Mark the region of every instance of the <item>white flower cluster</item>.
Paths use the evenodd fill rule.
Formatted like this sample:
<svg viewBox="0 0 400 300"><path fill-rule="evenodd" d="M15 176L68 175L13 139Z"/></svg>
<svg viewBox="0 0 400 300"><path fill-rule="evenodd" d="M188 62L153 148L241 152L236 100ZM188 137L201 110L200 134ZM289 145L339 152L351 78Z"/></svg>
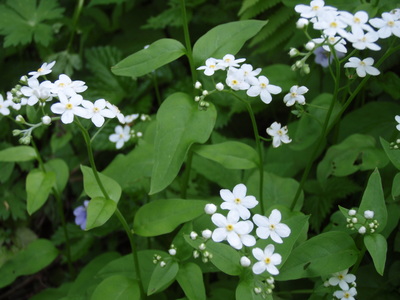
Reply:
<svg viewBox="0 0 400 300"><path fill-rule="evenodd" d="M358 295L355 286L356 288L356 276L353 274L348 273L348 269L342 271L332 274L330 278L326 281L325 280L324 286L328 287L331 286L337 286L341 289L340 290L336 290L333 294L333 296L341 300L355 300L354 296Z"/></svg>
<svg viewBox="0 0 400 300"><path fill-rule="evenodd" d="M204 74L211 77L216 71L220 70L227 71L226 84L232 89L236 91L241 90L245 90L247 95L251 97L257 97L259 96L264 103L269 104L272 100L272 94L274 95L278 94L282 91L281 87L269 83L269 79L265 76L257 76L261 73L261 68L253 69L253 66L249 64L239 64L244 62L245 58L236 59L232 54L226 54L222 59L208 58L205 63L205 66L198 67L197 70L204 70ZM218 91L223 89L223 85L219 83L216 87Z"/></svg>
<svg viewBox="0 0 400 300"><path fill-rule="evenodd" d="M359 11L353 14L346 11L338 11L336 7L326 6L324 0L312 0L309 5L300 4L295 6L295 11L299 13L301 17L297 23L297 28L306 28L310 21L314 29L322 32L321 37L313 39L307 43L306 49L310 51L318 47L322 46L323 50L329 53L333 50L338 53L347 53L346 44L350 43L354 49L361 50L368 49L374 51L378 51L382 49L376 42L380 39L384 39L393 35L400 38L400 14L399 10L395 10L383 13L381 18L374 18L370 19L366 11ZM367 74L375 76L380 74L379 70L372 66L374 61L371 57L362 59L355 57L351 57L344 67L347 68L355 68L358 76L363 78ZM304 60L299 60L294 66L294 68L304 67ZM290 55L294 56L301 54L297 49L292 49Z"/></svg>
<svg viewBox="0 0 400 300"><path fill-rule="evenodd" d="M224 201L220 206L221 209L229 211L226 216L220 213L216 213L217 207L213 204L206 205L205 209L206 213L210 214L212 222L218 227L212 231L211 237L214 242L221 242L226 240L234 249L241 250L243 246L252 247L256 245L256 238L265 239L271 238L274 242L279 244L283 243L282 238L288 237L292 231L287 225L280 222L282 217L280 211L276 209L273 209L269 217L257 214L254 215L250 221L251 213L249 209L255 208L258 203L255 197L247 194L247 187L243 184L237 184L232 191L225 189L220 190L220 196ZM254 274L261 274L266 271L272 275L278 275L279 271L276 266L281 263L282 259L280 254L274 253L275 249L274 244L268 244L265 249L255 248L252 249L252 254L257 261L252 268ZM242 257L240 262L242 266L247 267L251 265L250 259L246 257ZM255 232L255 236L252 232L254 228L254 224L258 226Z"/></svg>
<svg viewBox="0 0 400 300"><path fill-rule="evenodd" d="M350 209L348 212L348 216L346 219L347 223L347 227L351 229L352 230L357 230L359 234L374 233L377 228L379 225L378 221L375 219L373 219L374 215L374 211L370 210L368 210L364 211L363 215L356 213L358 212L354 209Z"/></svg>

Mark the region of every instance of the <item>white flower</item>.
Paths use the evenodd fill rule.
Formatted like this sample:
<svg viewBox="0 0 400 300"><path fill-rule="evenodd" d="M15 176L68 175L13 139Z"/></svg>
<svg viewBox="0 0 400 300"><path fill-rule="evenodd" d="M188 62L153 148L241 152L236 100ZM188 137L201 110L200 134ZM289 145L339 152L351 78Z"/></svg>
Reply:
<svg viewBox="0 0 400 300"><path fill-rule="evenodd" d="M251 263L250 259L248 257L244 256L243 255L240 259L240 262L241 266L245 267L249 267Z"/></svg>
<svg viewBox="0 0 400 300"><path fill-rule="evenodd" d="M274 148L280 147L281 143L289 143L292 141L287 134L288 132L287 126L281 127L281 123L274 122L270 127L266 129L267 134L271 136L273 140L272 144Z"/></svg>
<svg viewBox="0 0 400 300"><path fill-rule="evenodd" d="M357 294L357 292L355 288L353 286L352 288L344 290L335 291L333 294L335 297L341 300L355 300L354 296L358 295Z"/></svg>
<svg viewBox="0 0 400 300"><path fill-rule="evenodd" d="M346 31L344 30L348 25L340 20L337 16L337 13L334 11L325 14L324 18L319 18L318 20L313 26L314 29L323 30L323 34L330 36L334 36L337 34L339 34L343 36L346 35Z"/></svg>
<svg viewBox="0 0 400 300"><path fill-rule="evenodd" d="M276 253L274 253L275 248L274 245L270 244L263 250L259 248L254 248L252 251L253 256L258 260L258 262L254 264L252 269L254 274L260 274L264 272L265 270L271 274L272 275L277 275L279 274L279 270L277 269L276 265L278 265L282 262L282 258L280 254Z"/></svg>
<svg viewBox="0 0 400 300"><path fill-rule="evenodd" d="M221 205L221 209L227 209L231 211L237 211L240 217L244 220L250 219L250 213L249 209L253 208L259 203L254 196L246 196L247 188L244 184L239 184L234 187L232 192L227 189L221 189L220 194L221 198L225 201Z"/></svg>
<svg viewBox="0 0 400 300"><path fill-rule="evenodd" d="M66 74L62 74L58 76L60 78L53 83L49 82L45 82L45 87L50 88L52 93L59 95L61 94L61 93L71 97L72 96L78 93L84 92L87 88L84 81L76 80L78 81L72 81L69 76L65 75Z"/></svg>
<svg viewBox="0 0 400 300"><path fill-rule="evenodd" d="M234 90L247 90L250 86L250 85L246 80L245 82L244 70L241 69L231 68L228 71L226 80L226 84Z"/></svg>
<svg viewBox="0 0 400 300"><path fill-rule="evenodd" d="M61 114L61 121L65 124L72 123L74 119L74 115L81 117L86 118L87 114L87 110L85 108L78 106L82 103L83 99L81 95L76 94L69 98L63 94L59 94L59 98L60 102L53 104L50 109L53 113L57 114Z"/></svg>
<svg viewBox="0 0 400 300"><path fill-rule="evenodd" d="M209 203L205 205L205 213L211 215L215 213L217 209L217 206L216 205L212 203Z"/></svg>
<svg viewBox="0 0 400 300"><path fill-rule="evenodd" d="M204 74L208 76L211 76L218 70L222 68L218 65L218 60L214 58L208 58L205 63L207 65L198 67L197 70L204 70Z"/></svg>
<svg viewBox="0 0 400 300"><path fill-rule="evenodd" d="M106 100L102 99L98 99L93 104L91 101L85 100L82 101L82 106L86 108L88 113L87 114L87 118L92 120L92 121L96 127L100 127L104 124L105 120L104 116L105 117L109 118L113 118L116 116L115 115L111 110L106 108Z"/></svg>
<svg viewBox="0 0 400 300"><path fill-rule="evenodd" d="M379 28L378 32L379 38L384 39L389 37L392 35L396 35L394 36L400 37L400 21L397 19L395 14L393 14L385 12L386 13L382 13L382 18L374 18L369 21L375 28Z"/></svg>
<svg viewBox="0 0 400 300"><path fill-rule="evenodd" d="M127 124L131 123L138 118L139 118L139 114L130 114L132 115L128 115L124 117L125 124L126 122ZM115 116L115 112L114 110L114 114Z"/></svg>
<svg viewBox="0 0 400 300"><path fill-rule="evenodd" d="M395 119L399 124L396 125L396 129L400 131L400 115L396 115L395 118Z"/></svg>
<svg viewBox="0 0 400 300"><path fill-rule="evenodd" d="M125 124L126 121L124 116L120 111L116 105L112 104L111 103L107 101L106 104L107 108L111 110L117 118L121 124Z"/></svg>
<svg viewBox="0 0 400 300"><path fill-rule="evenodd" d="M227 54L218 62L218 65L221 69L225 70L227 68L235 67L239 67L239 64L245 61L245 58L235 59L234 55L228 54Z"/></svg>
<svg viewBox="0 0 400 300"><path fill-rule="evenodd" d="M364 217L367 219L372 219L374 216L374 211L368 210L367 209L364 213Z"/></svg>
<svg viewBox="0 0 400 300"><path fill-rule="evenodd" d="M347 290L350 288L349 287L348 283L352 283L355 282L356 278L356 276L352 274L346 274L348 273L348 269L332 274L332 277L328 280L330 285L335 286L339 285L339 287L343 290Z"/></svg>
<svg viewBox="0 0 400 300"><path fill-rule="evenodd" d="M369 17L367 12L363 11L359 11L354 14L354 15L346 11L341 11L338 17L344 22L350 26L352 31L359 29L367 31L373 31L373 29L370 25L366 24L368 21Z"/></svg>
<svg viewBox="0 0 400 300"><path fill-rule="evenodd" d="M356 28L350 33L347 33L346 38L347 40L351 42L354 48L359 50L363 50L367 48L374 51L378 51L382 48L379 45L374 43L375 42L379 39L379 36L377 32L371 31L365 33L362 29Z"/></svg>
<svg viewBox="0 0 400 300"><path fill-rule="evenodd" d="M255 69L257 70L253 70L253 66L249 64L244 64L241 66L241 70L243 70L243 76L245 81L250 84L255 81L257 80L256 77L260 73L262 69L260 68Z"/></svg>
<svg viewBox="0 0 400 300"><path fill-rule="evenodd" d="M325 51L329 52L332 50L331 49L329 45L332 45L335 50L339 52L346 53L347 53L347 48L345 47L346 41L344 38L337 36L327 36L329 37L322 36L324 37L320 38L313 39L314 42L318 44L323 44L322 46Z"/></svg>
<svg viewBox="0 0 400 300"><path fill-rule="evenodd" d="M27 81L28 86L23 86L21 89L21 93L26 97L28 97L27 101L26 99L28 105L32 106L36 104L40 100L47 101L51 101L52 99L51 95L50 94L50 89L46 87L46 82L39 83L39 81L35 78L31 78Z"/></svg>
<svg viewBox="0 0 400 300"><path fill-rule="evenodd" d="M327 12L336 10L336 8L329 6L325 6L325 5L324 1L320 0L313 0L315 1L311 1L309 6L302 4L297 5L295 6L295 10L296 12L301 14L301 17L308 19L314 18L317 17L323 17Z"/></svg>
<svg viewBox="0 0 400 300"><path fill-rule="evenodd" d="M5 102L3 97L0 93L0 114L5 115L9 115L10 113L10 111L8 107L9 106L9 102L6 101Z"/></svg>
<svg viewBox="0 0 400 300"><path fill-rule="evenodd" d="M110 141L116 143L116 149L121 149L125 142L126 142L131 138L130 131L130 127L126 125L123 127L119 125L118 124L115 128L115 133L110 135L109 138Z"/></svg>
<svg viewBox="0 0 400 300"><path fill-rule="evenodd" d="M281 219L281 214L279 210L275 209L271 212L269 218L264 216L257 214L253 216L253 221L258 227L256 231L257 236L262 239L267 239L269 236L275 243L283 243L282 238L288 237L290 235L291 231L289 227L286 224L280 223Z"/></svg>
<svg viewBox="0 0 400 300"><path fill-rule="evenodd" d="M239 215L237 211L229 211L227 217L223 216L224 215L218 213L214 214L211 218L213 223L218 227L213 231L212 238L214 242L219 242L227 240L230 245L234 248L240 250L244 245L249 247L255 245L256 242L255 237L249 234L252 230L254 225L251 221L239 221Z"/></svg>
<svg viewBox="0 0 400 300"><path fill-rule="evenodd" d="M264 103L268 104L272 101L272 97L271 94L278 94L283 90L278 86L277 86L269 84L269 81L267 77L263 76L259 76L257 80L253 82L251 87L247 90L247 95L251 97L255 97L259 95L261 99Z"/></svg>
<svg viewBox="0 0 400 300"><path fill-rule="evenodd" d="M302 95L305 94L307 91L308 93L308 88L304 86L299 87L299 86L296 85L291 87L290 92L286 95L285 96L283 100L286 105L287 106L291 106L295 104L295 102L297 102L302 105L306 104L305 103L305 97Z"/></svg>
<svg viewBox="0 0 400 300"><path fill-rule="evenodd" d="M56 62L54 61L50 63L43 63L40 68L36 71L29 72L29 73L27 74L33 76L30 78L37 78L40 76L46 75L52 72L52 68L55 64Z"/></svg>
<svg viewBox="0 0 400 300"><path fill-rule="evenodd" d="M376 68L372 66L374 62L373 58L369 57L362 60L356 57L350 57L348 62L343 66L346 68L356 68L356 72L359 77L365 77L367 73L368 74L374 76L380 75L380 71Z"/></svg>

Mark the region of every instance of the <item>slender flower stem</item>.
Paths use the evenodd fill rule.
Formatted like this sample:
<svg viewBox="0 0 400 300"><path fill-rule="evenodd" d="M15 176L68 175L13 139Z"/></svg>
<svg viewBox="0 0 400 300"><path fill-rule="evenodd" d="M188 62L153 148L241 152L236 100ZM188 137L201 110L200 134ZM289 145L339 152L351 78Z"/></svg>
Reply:
<svg viewBox="0 0 400 300"><path fill-rule="evenodd" d="M146 295L144 290L142 278L139 265L139 262L136 245L135 243L133 234L126 220L121 213L117 207L115 213L115 214L119 220L123 227L127 235L130 242L134 264L135 270L139 283L140 290L142 295L144 296ZM89 159L90 164L93 171L94 176L98 185L104 196L107 200L111 200L100 178L95 164L91 142L90 137L87 131L81 124L77 119L75 123L76 123L81 130L83 136L87 147Z"/></svg>
<svg viewBox="0 0 400 300"><path fill-rule="evenodd" d="M186 167L182 180L181 198L186 199L187 195L187 189L190 177L191 168L192 164L193 152L191 148L190 148L187 155L186 163L185 167Z"/></svg>
<svg viewBox="0 0 400 300"><path fill-rule="evenodd" d="M67 52L71 49L73 40L75 35L77 24L83 7L84 1L85 0L78 0L78 2L74 12L72 26L70 38L68 42L67 48Z"/></svg>
<svg viewBox="0 0 400 300"><path fill-rule="evenodd" d="M186 10L185 0L180 0L181 4L182 16L182 23L184 32L184 36L186 48L186 54L188 58L192 77L193 84L196 82L197 78L197 72L196 74L193 58L192 49L189 32L187 17Z"/></svg>

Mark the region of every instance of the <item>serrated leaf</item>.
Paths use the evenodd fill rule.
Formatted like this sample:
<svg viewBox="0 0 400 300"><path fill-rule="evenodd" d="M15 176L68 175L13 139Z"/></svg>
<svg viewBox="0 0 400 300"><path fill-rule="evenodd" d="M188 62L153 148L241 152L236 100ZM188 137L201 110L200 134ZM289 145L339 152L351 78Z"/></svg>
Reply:
<svg viewBox="0 0 400 300"><path fill-rule="evenodd" d="M124 76L134 77L134 78L142 76L149 73L158 68L175 60L184 55L186 51L184 46L179 41L172 39L168 39L161 39L151 44L148 48L140 50L124 59L112 67L112 72L117 75Z"/></svg>
<svg viewBox="0 0 400 300"><path fill-rule="evenodd" d="M44 172L37 169L32 169L34 170L30 171L26 179L27 204L27 212L31 215L43 206L47 200L49 195L52 188L56 182L56 177L54 172Z"/></svg>
<svg viewBox="0 0 400 300"><path fill-rule="evenodd" d="M379 234L370 234L365 236L364 237L364 243L373 260L376 271L382 276L383 276L386 260L387 246L387 242L385 238L381 235Z"/></svg>
<svg viewBox="0 0 400 300"><path fill-rule="evenodd" d="M27 146L14 146L16 147L11 147L0 151L0 161L3 162L19 162L28 161L32 160L36 158L36 153L33 147Z"/></svg>
<svg viewBox="0 0 400 300"><path fill-rule="evenodd" d="M267 21L253 20L244 20L240 21L232 22L216 26L201 37L197 41L193 47L193 56L196 66L204 65L206 59L213 57L219 59L228 54L236 55L243 46L245 42L259 32L260 29L267 24Z"/></svg>
<svg viewBox="0 0 400 300"><path fill-rule="evenodd" d="M154 146L154 163L152 172L150 194L156 193L167 187L176 177L184 161L188 150L193 143L203 143L207 141L214 127L216 119L216 108L212 105L205 111L200 111L197 105L188 94L180 93L174 93L163 102L157 113L157 131Z"/></svg>

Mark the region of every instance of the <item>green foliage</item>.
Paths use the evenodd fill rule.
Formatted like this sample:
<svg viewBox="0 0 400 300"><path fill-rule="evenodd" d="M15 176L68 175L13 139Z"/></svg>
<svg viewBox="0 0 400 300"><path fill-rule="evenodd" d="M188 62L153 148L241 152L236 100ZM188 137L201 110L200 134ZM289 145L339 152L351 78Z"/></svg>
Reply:
<svg viewBox="0 0 400 300"><path fill-rule="evenodd" d="M31 215L43 206L47 199L53 186L56 184L56 177L55 173L51 172L44 172L37 169L33 169L27 176L26 180L27 202L27 212Z"/></svg>
<svg viewBox="0 0 400 300"><path fill-rule="evenodd" d="M174 261L168 261L164 267L159 264L157 264L156 268L155 268L150 280L147 292L149 296L164 290L171 284L174 282L177 275L179 271L179 264Z"/></svg>
<svg viewBox="0 0 400 300"><path fill-rule="evenodd" d="M206 298L205 288L203 280L203 276L202 271L198 265L190 262L185 264L180 265L178 274L177 274L176 278L179 284L185 293L188 299L199 300L205 300Z"/></svg>
<svg viewBox="0 0 400 300"><path fill-rule="evenodd" d="M140 299L140 292L138 282L122 275L115 275L109 277L105 279L97 286L92 295L91 299L95 300L98 299L106 299L104 298L110 299L110 298L119 300L126 299Z"/></svg>
<svg viewBox="0 0 400 300"><path fill-rule="evenodd" d="M33 147L27 146L17 146L15 147L10 147L6 149L0 151L0 161L3 162L18 162L29 161L35 159L37 156L35 151Z"/></svg>
<svg viewBox="0 0 400 300"><path fill-rule="evenodd" d="M366 235L364 238L364 243L373 260L376 270L381 276L383 276L386 260L387 246L387 242L385 238L381 235L377 233L377 234Z"/></svg>
<svg viewBox="0 0 400 300"><path fill-rule="evenodd" d="M39 0L38 4L36 0L8 0L5 5L0 5L0 34L5 35L4 47L30 44L34 40L35 42L44 46L48 46L53 37L53 29L51 25L47 23L50 20L61 19L64 9L58 6L57 0Z"/></svg>

